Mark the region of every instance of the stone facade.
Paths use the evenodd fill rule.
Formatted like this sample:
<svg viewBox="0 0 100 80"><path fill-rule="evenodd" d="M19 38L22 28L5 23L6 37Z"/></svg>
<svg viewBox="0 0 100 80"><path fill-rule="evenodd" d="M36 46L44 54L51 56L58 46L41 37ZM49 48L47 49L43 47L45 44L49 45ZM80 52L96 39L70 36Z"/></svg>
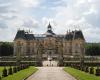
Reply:
<svg viewBox="0 0 100 80"><path fill-rule="evenodd" d="M47 32L43 34L37 35L38 34L33 34L29 32L27 32L23 30L18 30L18 31L15 37L14 42L14 55L17 56L34 56L38 59L46 59L50 58L57 59L62 59L63 57L72 56L81 56L81 58L84 54L85 50L84 45L85 47L85 40L83 34L81 30L70 31L63 35L58 35L53 32L52 29L51 25L49 24L47 28Z"/></svg>

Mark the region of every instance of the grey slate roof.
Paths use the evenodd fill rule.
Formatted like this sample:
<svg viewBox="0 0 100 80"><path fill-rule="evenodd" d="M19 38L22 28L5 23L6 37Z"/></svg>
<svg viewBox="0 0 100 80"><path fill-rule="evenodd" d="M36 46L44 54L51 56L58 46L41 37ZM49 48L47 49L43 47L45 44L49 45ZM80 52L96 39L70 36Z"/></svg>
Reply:
<svg viewBox="0 0 100 80"><path fill-rule="evenodd" d="M35 39L34 35L32 34L25 34L26 40L31 40Z"/></svg>
<svg viewBox="0 0 100 80"><path fill-rule="evenodd" d="M18 30L17 34L16 35L14 40L18 39L31 40L35 40L33 39L40 40L41 40L47 37L54 37L58 39L58 38L61 39L71 40L76 39L81 39L85 40L83 34L81 30L77 30L70 32L69 32L65 35L55 35L55 32L54 34L52 30L47 30L47 33L46 31L45 36L36 36L33 34L29 34L31 33L26 32L23 30Z"/></svg>
<svg viewBox="0 0 100 80"><path fill-rule="evenodd" d="M85 40L83 34L81 30L77 31L75 31L75 36L74 34L73 39L80 39L78 38Z"/></svg>
<svg viewBox="0 0 100 80"><path fill-rule="evenodd" d="M32 34L27 33L23 30L18 30L17 34L16 35L14 40L18 39L31 40L35 39L34 35Z"/></svg>
<svg viewBox="0 0 100 80"><path fill-rule="evenodd" d="M46 37L52 37L56 34L52 31L52 28L50 24L51 23L49 23L47 32L45 33Z"/></svg>
<svg viewBox="0 0 100 80"><path fill-rule="evenodd" d="M49 30L49 28L46 33L45 32L46 37L54 37L52 36L56 35L52 30L52 29ZM51 26L47 26L50 27L51 28Z"/></svg>
<svg viewBox="0 0 100 80"><path fill-rule="evenodd" d="M79 38L85 40L83 34L81 30L74 30L76 31L69 32L65 35L65 39L68 40L79 39Z"/></svg>
<svg viewBox="0 0 100 80"><path fill-rule="evenodd" d="M52 32L54 31L50 30L46 30L48 31L44 34L48 37L51 37L56 34Z"/></svg>
<svg viewBox="0 0 100 80"><path fill-rule="evenodd" d="M74 39L73 38L73 32L71 32L65 35L65 39L70 40Z"/></svg>

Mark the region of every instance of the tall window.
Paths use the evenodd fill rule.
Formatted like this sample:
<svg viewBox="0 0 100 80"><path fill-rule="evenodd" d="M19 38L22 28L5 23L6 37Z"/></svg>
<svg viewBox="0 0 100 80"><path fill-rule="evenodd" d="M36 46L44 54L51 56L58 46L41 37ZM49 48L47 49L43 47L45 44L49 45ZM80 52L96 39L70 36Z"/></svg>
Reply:
<svg viewBox="0 0 100 80"><path fill-rule="evenodd" d="M27 46L30 46L30 42L27 42Z"/></svg>
<svg viewBox="0 0 100 80"><path fill-rule="evenodd" d="M21 46L21 42L19 40L17 43L17 46Z"/></svg>
<svg viewBox="0 0 100 80"><path fill-rule="evenodd" d="M27 47L27 53L30 53L30 47Z"/></svg>
<svg viewBox="0 0 100 80"><path fill-rule="evenodd" d="M69 49L69 53L71 53L72 52L70 47Z"/></svg>

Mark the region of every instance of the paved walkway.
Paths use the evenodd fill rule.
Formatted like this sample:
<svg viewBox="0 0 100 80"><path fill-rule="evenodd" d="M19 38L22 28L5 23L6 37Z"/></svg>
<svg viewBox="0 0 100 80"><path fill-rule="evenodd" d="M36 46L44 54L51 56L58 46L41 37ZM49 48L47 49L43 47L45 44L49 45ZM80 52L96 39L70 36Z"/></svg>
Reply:
<svg viewBox="0 0 100 80"><path fill-rule="evenodd" d="M76 80L76 79L67 73L62 70L64 68L60 67L38 67L39 69L36 73L29 77L27 80Z"/></svg>

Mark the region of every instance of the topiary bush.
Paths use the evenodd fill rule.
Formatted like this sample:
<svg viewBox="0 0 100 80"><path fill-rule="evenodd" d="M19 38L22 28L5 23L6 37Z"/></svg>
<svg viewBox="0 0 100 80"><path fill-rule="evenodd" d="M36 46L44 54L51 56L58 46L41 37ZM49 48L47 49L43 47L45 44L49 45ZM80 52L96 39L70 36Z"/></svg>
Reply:
<svg viewBox="0 0 100 80"><path fill-rule="evenodd" d="M17 71L20 71L20 66L17 66Z"/></svg>
<svg viewBox="0 0 100 80"><path fill-rule="evenodd" d="M4 67L2 75L4 77L8 76L6 67Z"/></svg>
<svg viewBox="0 0 100 80"><path fill-rule="evenodd" d="M15 65L13 68L13 73L16 73L17 71L17 67Z"/></svg>
<svg viewBox="0 0 100 80"><path fill-rule="evenodd" d="M0 80L2 80L2 77L0 75Z"/></svg>
<svg viewBox="0 0 100 80"><path fill-rule="evenodd" d="M84 71L87 72L89 72L89 68L90 67L86 66Z"/></svg>
<svg viewBox="0 0 100 80"><path fill-rule="evenodd" d="M89 73L92 74L94 74L94 68L92 67L90 67Z"/></svg>
<svg viewBox="0 0 100 80"><path fill-rule="evenodd" d="M100 68L98 67L97 67L95 75L98 76L100 76Z"/></svg>
<svg viewBox="0 0 100 80"><path fill-rule="evenodd" d="M8 70L8 75L12 75L13 73L12 67L10 65L10 68Z"/></svg>
<svg viewBox="0 0 100 80"><path fill-rule="evenodd" d="M81 71L84 71L84 66L81 66Z"/></svg>

